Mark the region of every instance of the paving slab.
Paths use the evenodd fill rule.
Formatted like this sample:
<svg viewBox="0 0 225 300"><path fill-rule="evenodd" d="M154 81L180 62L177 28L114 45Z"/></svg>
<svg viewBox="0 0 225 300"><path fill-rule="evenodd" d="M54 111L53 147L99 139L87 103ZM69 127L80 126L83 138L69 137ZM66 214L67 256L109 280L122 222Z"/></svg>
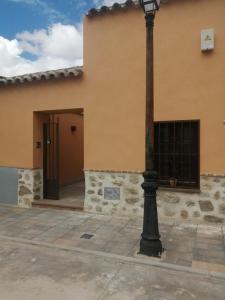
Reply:
<svg viewBox="0 0 225 300"><path fill-rule="evenodd" d="M118 258L98 257L93 254L78 253L72 251L53 248L48 248L41 246L24 244L19 242L5 241L1 241L0 248L0 278L1 298L5 300L69 300L73 299L80 300L186 300L194 299L201 300L223 300L225 292L225 279L216 278L206 275L192 274L182 271L170 270L129 261L118 260ZM4 254L1 250L4 249Z"/></svg>
<svg viewBox="0 0 225 300"><path fill-rule="evenodd" d="M105 259L93 258L87 255L80 255L77 257L67 252L62 252L46 249L41 247L37 248L20 245L15 246L8 255L4 255L5 260L1 264L0 282L1 292L1 298L5 300L35 300L37 299L42 300L77 299L82 300L89 299L98 300L109 281L113 278L119 267L119 263L116 262L113 264ZM11 245L6 243L4 246L10 249Z"/></svg>
<svg viewBox="0 0 225 300"><path fill-rule="evenodd" d="M132 266L124 264L119 271L112 282L110 282L105 292L100 299L115 300L126 300L135 299L152 300L159 299L172 300L176 299L185 300L196 299L200 300L207 299L223 299L224 295L224 291L220 284L222 282L214 281L213 283L209 280L203 281L197 276L188 275L184 276L181 272L180 277L175 271L157 271L153 268L146 268L145 266L133 265Z"/></svg>
<svg viewBox="0 0 225 300"><path fill-rule="evenodd" d="M78 248L93 251L97 251L119 255L126 257L135 258L139 250L139 243L142 230L142 218L125 218L113 216L70 211L37 208L27 209L6 208L0 206L0 236L4 237L24 239L31 242L49 243L57 246ZM163 263L192 268L194 270L198 267L212 271L220 270L225 273L225 252L224 227L220 225L214 226L190 224L179 224L172 222L159 223L162 243L165 250L162 257L158 260L163 266ZM84 234L90 234L94 236L90 239L85 240L80 237ZM148 261L148 257L144 257Z"/></svg>

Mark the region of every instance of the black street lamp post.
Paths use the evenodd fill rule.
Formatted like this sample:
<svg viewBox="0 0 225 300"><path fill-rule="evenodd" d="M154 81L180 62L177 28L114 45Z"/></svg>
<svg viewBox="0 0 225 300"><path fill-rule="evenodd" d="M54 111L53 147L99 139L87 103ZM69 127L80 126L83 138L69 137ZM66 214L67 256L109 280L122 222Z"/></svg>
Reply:
<svg viewBox="0 0 225 300"><path fill-rule="evenodd" d="M144 179L142 186L144 190L144 211L143 230L140 245L140 254L157 257L161 256L163 250L158 227L158 218L156 198L157 184L157 172L154 171L154 94L153 87L154 89L153 74L153 33L155 13L159 8L160 4L160 0L140 0L140 4L143 9L145 14L147 39L146 64L146 131L145 172L143 173Z"/></svg>

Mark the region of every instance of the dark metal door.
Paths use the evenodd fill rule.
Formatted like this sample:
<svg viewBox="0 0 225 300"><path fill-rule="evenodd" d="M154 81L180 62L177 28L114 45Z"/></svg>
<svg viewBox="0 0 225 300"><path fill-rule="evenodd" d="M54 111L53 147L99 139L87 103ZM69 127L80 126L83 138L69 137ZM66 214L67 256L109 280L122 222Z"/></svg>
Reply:
<svg viewBox="0 0 225 300"><path fill-rule="evenodd" d="M49 118L49 122L44 124L43 132L44 142L44 155L43 159L44 175L44 199L50 199L59 200L59 124L57 119L52 114Z"/></svg>

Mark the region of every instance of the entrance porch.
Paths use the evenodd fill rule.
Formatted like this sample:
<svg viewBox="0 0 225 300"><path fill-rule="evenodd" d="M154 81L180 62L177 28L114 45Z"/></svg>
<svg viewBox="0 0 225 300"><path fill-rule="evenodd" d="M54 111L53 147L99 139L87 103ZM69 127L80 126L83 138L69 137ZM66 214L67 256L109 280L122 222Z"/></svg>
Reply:
<svg viewBox="0 0 225 300"><path fill-rule="evenodd" d="M60 188L60 195L59 200L45 199L37 200L33 201L32 206L35 207L41 207L69 209L70 210L83 210L84 206L85 194L85 183L84 181L80 181L69 185L64 186Z"/></svg>

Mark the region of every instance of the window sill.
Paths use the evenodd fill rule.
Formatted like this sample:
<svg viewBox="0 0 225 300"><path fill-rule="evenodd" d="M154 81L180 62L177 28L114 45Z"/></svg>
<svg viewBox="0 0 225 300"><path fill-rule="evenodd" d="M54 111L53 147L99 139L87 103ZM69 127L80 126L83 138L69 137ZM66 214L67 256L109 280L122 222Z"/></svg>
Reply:
<svg viewBox="0 0 225 300"><path fill-rule="evenodd" d="M176 192L191 193L200 193L201 191L201 190L197 188L195 189L179 188L162 187L161 187L159 187L158 190L161 191L165 191Z"/></svg>

